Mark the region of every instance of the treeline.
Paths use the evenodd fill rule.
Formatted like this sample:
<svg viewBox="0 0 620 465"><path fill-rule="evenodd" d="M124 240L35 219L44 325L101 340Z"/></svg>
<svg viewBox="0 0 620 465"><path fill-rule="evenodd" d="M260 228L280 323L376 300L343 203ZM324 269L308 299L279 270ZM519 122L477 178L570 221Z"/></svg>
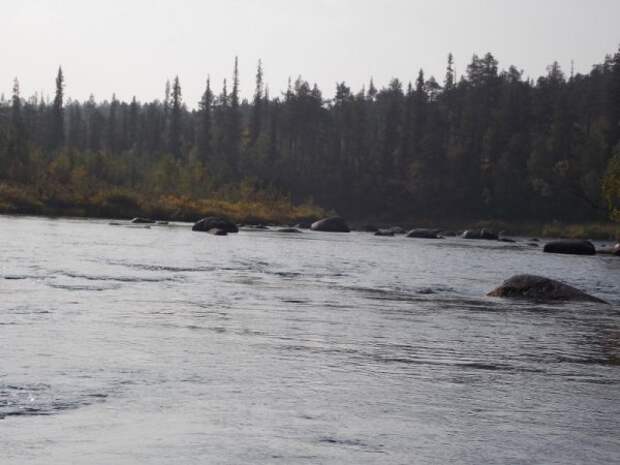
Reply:
<svg viewBox="0 0 620 465"><path fill-rule="evenodd" d="M237 59L231 80L217 89L207 78L204 93L195 110L185 106L179 77L166 84L163 99L149 102L109 100L80 102L66 99L64 76L59 68L53 102L39 96L22 99L16 78L11 99L0 102L0 182L29 187L53 203L71 202L76 196L86 198L110 189L148 196L174 195L192 199L238 198L240 191L270 198L290 198L294 202L312 202L352 218L403 219L483 219L584 221L605 219L620 197L620 50L586 74L566 75L556 62L549 66L547 74L533 81L513 66L500 71L497 60L489 53L481 57L474 55L464 76L457 77L449 54L445 76L439 81L420 72L415 82L405 84L396 78L379 90L372 81L356 93L342 81L331 98L299 76L282 95L270 96L259 61L252 101L240 99Z"/></svg>

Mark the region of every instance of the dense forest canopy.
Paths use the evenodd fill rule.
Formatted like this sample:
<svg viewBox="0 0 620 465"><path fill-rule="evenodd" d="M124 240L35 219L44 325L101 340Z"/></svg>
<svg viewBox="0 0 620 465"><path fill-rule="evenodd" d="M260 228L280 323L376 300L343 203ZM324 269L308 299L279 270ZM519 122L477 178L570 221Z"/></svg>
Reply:
<svg viewBox="0 0 620 465"><path fill-rule="evenodd" d="M289 196L296 202L311 201L352 218L426 218L584 221L620 215L620 50L592 68L589 74L566 75L556 62L548 67L548 73L535 80L523 78L523 72L513 66L501 71L494 55L473 56L464 76L456 76L450 54L443 79L428 78L422 70L413 84L394 79L380 90L372 81L356 92L340 81L331 98L300 77L290 82L285 93L273 97L263 81L262 63L258 64L253 99L241 101L236 58L231 80L217 87L207 77L204 94L194 110L185 104L178 76L166 84L163 100L121 102L113 95L109 101L76 101L65 98L65 77L59 68L52 101L36 95L24 100L16 78L11 99L0 101L0 184L29 187L48 199L65 198L70 194L88 197L113 188L149 196L180 195L195 199L232 196L241 189Z"/></svg>

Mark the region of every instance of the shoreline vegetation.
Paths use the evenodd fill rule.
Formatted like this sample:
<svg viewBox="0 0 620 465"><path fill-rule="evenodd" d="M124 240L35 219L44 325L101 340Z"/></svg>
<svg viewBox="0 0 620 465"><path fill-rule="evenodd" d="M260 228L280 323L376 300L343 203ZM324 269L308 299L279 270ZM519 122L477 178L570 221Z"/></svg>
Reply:
<svg viewBox="0 0 620 465"><path fill-rule="evenodd" d="M0 184L0 214L10 214L44 216L65 216L91 218L130 219L136 217L154 218L158 220L194 222L204 217L211 216L225 217L237 223L260 224L284 224L310 221L326 215L326 211L309 201L302 204L295 204L286 196L275 193L257 192L250 190L240 193L235 197L194 198L186 195L166 194L158 194L148 195L127 189L114 188L86 193L77 193L69 189L57 190L51 193L28 186Z"/></svg>
<svg viewBox="0 0 620 465"><path fill-rule="evenodd" d="M126 220L136 217L143 217L161 221L194 222L204 217L212 216L226 218L238 224L291 225L315 221L332 213L308 201L301 204L295 204L286 196L253 191L247 189L233 198L226 199L222 197L205 199L172 194L146 195L125 189L112 189L96 191L91 194L77 194L69 189L47 194L31 186L0 183L0 215L24 215L58 217L99 218ZM457 221L436 221L424 219L379 220L375 218L355 218L350 221L354 229L364 230L371 224L380 228L398 225L405 228L422 227L433 227L448 231L458 231L484 228L514 236L602 240L620 240L620 224L611 222L596 222L568 223L556 221L546 223L538 221L512 222L499 220Z"/></svg>

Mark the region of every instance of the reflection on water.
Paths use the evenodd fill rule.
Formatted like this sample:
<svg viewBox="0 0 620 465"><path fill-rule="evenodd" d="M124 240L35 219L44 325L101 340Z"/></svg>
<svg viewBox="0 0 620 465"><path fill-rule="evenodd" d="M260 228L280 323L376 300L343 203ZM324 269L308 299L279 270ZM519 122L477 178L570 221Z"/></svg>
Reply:
<svg viewBox="0 0 620 465"><path fill-rule="evenodd" d="M326 463L343 464L465 463L604 464L620 462L620 261L611 257L554 256L527 245L453 239L440 241L307 232L289 236L270 231L241 232L224 238L191 232L187 225L155 226L149 229L111 227L106 222L1 217L0 228L0 464L97 463L134 464ZM585 303L552 305L488 298L484 294L512 274L531 272L566 281L610 302L609 306Z"/></svg>

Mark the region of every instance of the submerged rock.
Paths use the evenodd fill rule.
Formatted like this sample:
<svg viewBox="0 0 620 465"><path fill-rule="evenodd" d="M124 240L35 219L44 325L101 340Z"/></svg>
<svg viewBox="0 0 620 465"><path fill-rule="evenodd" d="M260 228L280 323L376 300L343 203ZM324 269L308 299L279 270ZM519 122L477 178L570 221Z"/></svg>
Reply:
<svg viewBox="0 0 620 465"><path fill-rule="evenodd" d="M254 225L239 225L240 229L244 231L249 232L258 232L270 229L267 226L263 225L258 225L252 224Z"/></svg>
<svg viewBox="0 0 620 465"><path fill-rule="evenodd" d="M152 219L139 217L138 217L131 219L131 223L138 224L152 224L156 223L156 221Z"/></svg>
<svg viewBox="0 0 620 465"><path fill-rule="evenodd" d="M360 229L360 231L367 232L378 232L379 230L380 229L376 226L371 224L365 224L367 225L363 225Z"/></svg>
<svg viewBox="0 0 620 465"><path fill-rule="evenodd" d="M481 229L479 230L468 230L464 231L461 237L467 239L476 239L497 240L498 236L495 232L485 229Z"/></svg>
<svg viewBox="0 0 620 465"><path fill-rule="evenodd" d="M194 224L192 228L193 231L197 231L208 232L212 229L218 229L226 232L227 233L236 233L239 231L237 226L233 223L225 218L215 217L205 217Z"/></svg>
<svg viewBox="0 0 620 465"><path fill-rule="evenodd" d="M507 243L516 243L517 241L513 239L505 237L502 237L498 239L499 241Z"/></svg>
<svg viewBox="0 0 620 465"><path fill-rule="evenodd" d="M406 237L411 238L419 238L436 239L440 238L439 235L440 230L435 229L417 228L413 229L406 234Z"/></svg>
<svg viewBox="0 0 620 465"><path fill-rule="evenodd" d="M590 242L585 240L560 240L554 241L545 244L543 251L549 253L571 254L584 255L594 255L596 252L594 245Z"/></svg>
<svg viewBox="0 0 620 465"><path fill-rule="evenodd" d="M283 233L301 233L303 232L298 229L293 227L283 227L285 228L280 228L276 230L276 232Z"/></svg>
<svg viewBox="0 0 620 465"><path fill-rule="evenodd" d="M311 225L312 225L312 221L308 220L303 220L293 226L296 228L301 229L310 229Z"/></svg>
<svg viewBox="0 0 620 465"><path fill-rule="evenodd" d="M343 218L339 217L331 217L329 218L323 219L313 223L312 222L311 229L316 231L333 232L351 232L349 227Z"/></svg>
<svg viewBox="0 0 620 465"><path fill-rule="evenodd" d="M620 256L620 243L618 243L614 246L613 250L613 254L616 256Z"/></svg>
<svg viewBox="0 0 620 465"><path fill-rule="evenodd" d="M403 228L399 226L393 226L387 229L395 234L406 234L407 231Z"/></svg>
<svg viewBox="0 0 620 465"><path fill-rule="evenodd" d="M431 295L437 293L431 288L422 288L417 291L418 294L425 295Z"/></svg>
<svg viewBox="0 0 620 465"><path fill-rule="evenodd" d="M395 235L393 231L389 229L378 229L380 230L376 231L374 235L377 236L392 237Z"/></svg>
<svg viewBox="0 0 620 465"><path fill-rule="evenodd" d="M514 276L505 281L502 285L487 294L489 296L511 298L522 298L538 300L559 301L585 301L603 303L607 303L598 298L585 293L576 288L555 280L535 275L524 274Z"/></svg>
<svg viewBox="0 0 620 465"><path fill-rule="evenodd" d="M225 236L229 233L226 230L218 228L212 228L207 231L210 235L211 234L218 236Z"/></svg>

